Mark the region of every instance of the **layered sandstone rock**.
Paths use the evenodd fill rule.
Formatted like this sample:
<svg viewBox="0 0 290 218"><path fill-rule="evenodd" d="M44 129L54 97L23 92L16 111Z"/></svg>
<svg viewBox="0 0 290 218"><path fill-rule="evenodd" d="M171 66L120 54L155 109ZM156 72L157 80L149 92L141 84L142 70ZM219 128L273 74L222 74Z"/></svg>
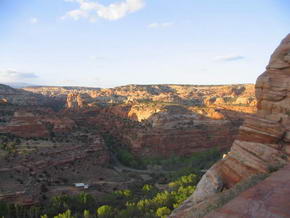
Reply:
<svg viewBox="0 0 290 218"><path fill-rule="evenodd" d="M127 145L136 155L147 156L157 156L188 155L194 152L205 150L212 147L227 148L231 145L238 131L238 127L240 126L246 115L255 112L255 107L248 105L233 104L229 101L223 105L210 105L196 106L166 102L158 102L150 101L125 103L90 107L88 103L87 106L82 108L78 107L77 98L77 94L71 94L69 102L76 102L75 106L71 105L72 110L68 110L67 113L72 113L73 119L79 122L86 122L92 125L97 125L101 131L109 132L113 136L119 139L122 143ZM211 95L226 96L232 95L234 100L238 96L243 96L248 99L253 99L253 92L250 85L240 85L238 86L227 86L199 87L200 90L194 90L198 93L192 93L189 95L202 95L202 93L210 93ZM182 93L188 93L192 86L181 86L175 85L175 89L182 87ZM133 95L133 91L127 95ZM227 99L230 97L223 97Z"/></svg>
<svg viewBox="0 0 290 218"><path fill-rule="evenodd" d="M179 217L184 216L184 211L189 211L190 207L205 200L226 188L227 189L232 187L239 182L255 174L270 172L274 168L278 167L286 163L290 160L290 142L289 138L290 132L290 63L289 59L290 51L290 34L281 43L279 47L274 51L266 71L257 80L256 86L257 108L258 110L256 116L252 116L248 118L240 129L240 132L229 153L221 160L208 170L199 183L195 192L185 203L181 208L177 209L172 215L172 217Z"/></svg>
<svg viewBox="0 0 290 218"><path fill-rule="evenodd" d="M195 107L187 107L180 105L156 105L153 108L158 109L146 119L141 122L138 121L137 116L128 118L128 114L132 111L131 105L122 105L102 108L88 109L81 111L72 113L73 119L95 126L97 125L99 130L108 132L115 137L121 142L129 147L136 155L143 156L161 156L184 155L189 155L194 152L205 150L212 147L227 148L231 145L237 133L245 114L244 112L252 113L251 107L238 106L233 110L221 107L217 108L213 107L209 108ZM145 114L150 114L150 110L148 110Z"/></svg>
<svg viewBox="0 0 290 218"><path fill-rule="evenodd" d="M154 113L151 117L147 118L146 123L150 124L150 128L143 129L139 129L125 135L126 138L133 151L137 154L147 155L150 156L158 154L163 156L182 155L187 155L199 151L205 150L214 146L221 148L228 148L234 140L243 115L239 113L220 109L219 111L213 108L207 108L203 109L199 108L187 108L180 106L168 106L164 108L161 108L159 112Z"/></svg>
<svg viewBox="0 0 290 218"><path fill-rule="evenodd" d="M9 122L5 123L0 126L0 133L7 133L26 138L36 137L37 138L45 138L49 137L53 133L65 133L71 131L75 126L75 122L69 118L54 114L51 110L47 109L41 109L36 110L17 110Z"/></svg>
<svg viewBox="0 0 290 218"><path fill-rule="evenodd" d="M67 108L72 109L76 109L83 108L85 105L84 101L84 96L80 94L76 93L69 93L67 97Z"/></svg>
<svg viewBox="0 0 290 218"><path fill-rule="evenodd" d="M289 203L290 201L290 188L289 190L290 182L290 165L288 164L287 166L272 175L268 178L251 188L244 192L228 203L221 208L214 211L207 215L206 218L221 218L244 217L253 217L257 218L274 217L290 217Z"/></svg>
<svg viewBox="0 0 290 218"><path fill-rule="evenodd" d="M92 115L98 117L91 117L91 115L83 119L92 121L101 128L110 132L121 141L129 146L136 155L160 155L165 156L189 154L196 151L205 150L213 146L224 148L228 148L232 143L239 127L246 114L253 113L255 110L254 85L249 84L243 85L219 85L209 86L187 85L130 85L107 89L88 88L78 87L37 87L25 88L25 90L44 95L55 100L65 101L66 108L66 112L81 113L87 110L96 110L100 109L101 115ZM106 117L105 121L101 117Z"/></svg>
<svg viewBox="0 0 290 218"><path fill-rule="evenodd" d="M13 117L10 122L2 126L0 126L0 133L9 133L17 136L24 137L47 137L49 136L49 132L47 128L41 123L33 113L29 112L22 111L19 111L15 112Z"/></svg>
<svg viewBox="0 0 290 218"><path fill-rule="evenodd" d="M90 106L94 106L94 103L109 104L122 104L133 105L141 103L144 105L151 102L157 102L172 103L186 105L193 105L197 106L204 105L223 105L228 104L232 105L249 104L254 104L254 86L251 84L247 84L243 85L217 85L209 86L187 85L130 85L113 88L105 89L78 87L34 87L24 88L23 90L43 95L51 98L60 99L64 101L66 100L68 108L78 108Z"/></svg>
<svg viewBox="0 0 290 218"><path fill-rule="evenodd" d="M106 178L106 174L110 170L105 167L110 161L110 155L101 136L96 134L90 139L90 143L86 144L81 143L75 144L53 144L46 142L44 147L41 141L35 142L33 152L28 152L24 155L15 155L0 160L0 200L25 205L27 204L32 205L38 203L42 196L45 194L51 197L62 193L68 190L70 195L72 190L77 193L83 190L73 190L73 183L84 182L90 185L100 177ZM44 194L42 189L44 186L48 189ZM111 173L108 177L112 177Z"/></svg>

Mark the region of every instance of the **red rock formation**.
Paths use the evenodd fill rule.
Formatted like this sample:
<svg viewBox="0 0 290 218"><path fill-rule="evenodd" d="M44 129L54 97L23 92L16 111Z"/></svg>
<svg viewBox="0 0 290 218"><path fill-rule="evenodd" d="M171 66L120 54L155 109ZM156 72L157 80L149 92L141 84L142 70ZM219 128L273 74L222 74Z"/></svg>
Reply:
<svg viewBox="0 0 290 218"><path fill-rule="evenodd" d="M84 118L89 123L94 123L101 128L111 132L121 140L125 144L129 145L137 155L160 155L164 156L189 154L193 152L207 149L214 146L228 148L232 143L237 134L237 130L246 113L253 113L255 101L253 95L253 85L231 85L209 86L183 85L131 85L107 89L97 89L70 87L40 87L25 89L26 90L46 95L50 97L61 98L67 95L66 105L68 109L67 112L78 112L78 116L85 117L79 114L88 110L97 110L102 114L89 115ZM76 116L74 119L79 120Z"/></svg>
<svg viewBox="0 0 290 218"><path fill-rule="evenodd" d="M1 126L0 128L0 132L3 133L9 133L17 136L24 137L47 137L49 136L49 132L47 128L41 123L33 113L21 111L17 111L19 112L15 112L13 117L11 121L7 124L5 126Z"/></svg>
<svg viewBox="0 0 290 218"><path fill-rule="evenodd" d="M67 96L67 108L72 109L78 109L82 108L86 105L85 100L86 98L90 98L86 95L77 93L69 93Z"/></svg>
<svg viewBox="0 0 290 218"><path fill-rule="evenodd" d="M228 123L217 123L205 124L204 128L173 129L156 129L156 128L142 132L143 131L136 132L125 136L132 150L136 155L143 156L158 156L169 157L175 155L182 156L186 156L191 154L195 152L203 151L214 147L223 148L227 148L232 142L238 130L232 128L232 126ZM224 137L229 134L232 137Z"/></svg>
<svg viewBox="0 0 290 218"><path fill-rule="evenodd" d="M68 118L64 117L56 116L55 113L50 110L44 109L36 109L35 111L31 110L19 110L15 112L10 122L6 123L0 127L0 133L9 133L21 137L28 138L33 137L40 138L49 137L51 133L63 133L71 131L75 125L74 121Z"/></svg>
<svg viewBox="0 0 290 218"><path fill-rule="evenodd" d="M13 158L13 161L2 159L0 159L0 176L4 179L0 179L0 199L9 202L17 203L22 205L35 204L42 195L41 190L41 184L53 183L54 185L50 186L49 189L57 191L53 194L58 194L56 185L59 184L59 180L66 181L66 186L71 187L73 182L80 180L93 181L106 170L105 165L109 163L110 159L110 155L101 136L95 135L92 139L92 143L81 145L69 145L67 144L55 146L40 146L32 152L25 155L20 155ZM30 202L26 200L30 198ZM92 171L94 175L91 175Z"/></svg>
<svg viewBox="0 0 290 218"><path fill-rule="evenodd" d="M228 203L221 208L208 214L205 218L216 218L249 217L261 218L270 217L290 217L289 203L290 201L290 165L288 165L272 175L268 178L251 188L244 192Z"/></svg>
<svg viewBox="0 0 290 218"><path fill-rule="evenodd" d="M241 128L238 137L234 142L230 152L226 156L225 158L218 162L206 172L199 183L195 192L186 202L187 206L190 202L193 205L206 199L225 188L230 188L237 183L255 174L270 172L273 167L281 166L290 160L290 142L289 138L290 132L290 61L290 33L281 43L272 56L266 71L257 80L256 86L257 108L258 110L256 116L249 117ZM182 214L182 207L172 214L172 217L180 217L179 214Z"/></svg>
<svg viewBox="0 0 290 218"><path fill-rule="evenodd" d="M78 108L84 106L94 107L96 103L109 104L113 103L120 104L134 104L142 102L157 102L172 103L184 105L207 105L230 104L234 105L245 104L255 104L254 96L254 86L251 84L247 84L243 85L223 85L209 86L187 85L130 85L107 89L103 89L79 87L35 87L25 88L24 90L34 93L37 93L51 98L64 100L67 99L67 104L68 108Z"/></svg>
<svg viewBox="0 0 290 218"><path fill-rule="evenodd" d="M150 104L140 103L131 105L118 105L107 108L101 112L101 115L97 113L94 118L89 118L91 123L94 119L96 124L102 124L101 127L106 128L110 131L117 127L115 135L120 134L123 142L131 147L132 151L137 155L144 155L148 156L157 155L163 156L180 155L188 155L194 152L205 150L212 147L228 148L232 143L238 131L240 125L246 114L254 112L253 107L245 106L224 105L218 107L214 106L206 107L191 107L183 105L177 105L149 103Z"/></svg>

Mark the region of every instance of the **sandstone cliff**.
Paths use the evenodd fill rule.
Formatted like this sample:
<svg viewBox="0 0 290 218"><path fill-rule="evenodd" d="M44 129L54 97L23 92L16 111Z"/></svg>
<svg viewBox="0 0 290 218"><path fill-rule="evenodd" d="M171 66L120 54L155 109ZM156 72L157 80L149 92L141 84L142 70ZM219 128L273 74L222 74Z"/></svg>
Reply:
<svg viewBox="0 0 290 218"><path fill-rule="evenodd" d="M129 147L136 155L158 155L165 156L190 154L197 151L205 150L212 147L228 148L232 143L237 133L238 128L244 119L245 115L255 112L256 101L254 95L254 86L250 84L201 86L195 85L172 85L130 85L107 89L100 89L77 87L37 87L25 88L25 90L44 95L53 99L65 102L66 108L66 113L74 112L89 122L93 122L102 129L108 131ZM91 114L85 112L91 110Z"/></svg>
<svg viewBox="0 0 290 218"><path fill-rule="evenodd" d="M221 208L214 211L207 215L206 218L221 218L244 217L253 217L257 218L274 217L290 217L289 203L290 201L290 191L289 187L290 183L290 165L288 164L287 166L277 172L273 173L270 177L259 183L255 186L247 190L239 195Z"/></svg>
<svg viewBox="0 0 290 218"><path fill-rule="evenodd" d="M255 105L254 92L254 86L251 84L242 84L240 85L214 85L210 86L190 85L130 85L113 88L104 89L79 87L32 87L24 88L23 90L37 94L60 100L65 101L68 108L73 108L73 109L85 107L91 107L97 104L131 104L133 105L141 103L145 104L149 102L157 102L172 103L184 105L198 106L203 105L223 105L227 104L234 105Z"/></svg>
<svg viewBox="0 0 290 218"><path fill-rule="evenodd" d="M171 217L193 217L191 209L193 206L211 197L225 189L229 189L239 182L255 174L271 172L273 168L277 168L287 163L290 159L290 71L290 33L281 43L271 57L270 62L265 72L257 79L256 86L257 108L257 114L248 118L240 129L239 134L234 142L230 151L225 157L210 168L202 178L197 187L197 189L194 193L181 207L174 211Z"/></svg>
<svg viewBox="0 0 290 218"><path fill-rule="evenodd" d="M33 137L40 138L45 138L49 137L53 134L66 133L72 130L76 126L74 121L68 118L55 113L51 109L39 108L37 109L19 109L15 111L9 120L9 122L5 122L0 125L0 133L7 133L12 134L19 137L29 138Z"/></svg>

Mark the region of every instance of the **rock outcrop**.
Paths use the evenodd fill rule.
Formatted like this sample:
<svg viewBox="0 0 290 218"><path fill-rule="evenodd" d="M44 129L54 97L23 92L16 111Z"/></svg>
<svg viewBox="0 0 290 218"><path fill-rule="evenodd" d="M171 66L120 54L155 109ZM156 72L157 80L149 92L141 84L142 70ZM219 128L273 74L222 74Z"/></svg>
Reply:
<svg viewBox="0 0 290 218"><path fill-rule="evenodd" d="M79 87L34 87L24 88L23 90L48 97L65 101L68 108L72 108L91 107L96 105L94 104L118 104L135 105L140 103L147 104L153 102L173 103L177 104L194 106L209 105L223 105L227 104L234 105L255 105L254 92L254 86L251 84L243 84L239 85L214 85L210 86L188 85L130 85L113 88L103 89Z"/></svg>
<svg viewBox="0 0 290 218"><path fill-rule="evenodd" d="M130 148L137 155L159 155L163 156L184 155L214 147L227 148L231 145L246 114L252 114L255 110L254 86L250 84L239 84L237 85L219 85L209 86L187 85L130 85L107 89L76 87L30 87L22 89L13 89L5 86L8 91L0 92L0 104L4 106L0 108L0 133L10 133L17 136L27 138L32 137L45 138L56 133L64 133L71 130L74 125L73 121L82 122L72 114L77 114L86 120L111 133ZM25 107L17 103L23 94L37 98L35 107L31 107L31 100L24 98L22 103L29 102ZM85 113L90 110L96 110L96 114ZM36 110L47 111L40 114ZM39 104L40 99L44 104ZM106 117L105 121L102 117Z"/></svg>
<svg viewBox="0 0 290 218"><path fill-rule="evenodd" d="M224 85L203 86L193 85L167 85L130 85L107 89L88 88L80 87L36 87L24 88L28 91L46 96L56 101L63 102L66 107L65 113L76 113L83 117L90 122L94 122L94 125L98 125L100 129L105 129L129 147L137 155L145 156L158 155L163 156L184 155L199 151L205 150L212 147L229 148L238 132L238 129L244 119L245 115L255 112L255 107L256 101L254 95L254 85L250 84ZM85 113L91 110L94 115ZM84 113L84 117L79 114ZM75 119L80 120L76 116ZM105 121L102 117L106 117Z"/></svg>
<svg viewBox="0 0 290 218"><path fill-rule="evenodd" d="M243 118L243 113L235 112L222 109L219 110L214 108L187 108L180 106L167 106L159 110L145 121L150 124L150 128L136 130L131 132L133 134L125 134L128 143L136 154L140 154L150 156L157 154L164 156L181 155L186 155L211 148L214 146L221 148L229 148L238 132L238 128L240 125Z"/></svg>
<svg viewBox="0 0 290 218"><path fill-rule="evenodd" d="M15 111L9 122L3 123L5 124L0 125L0 133L7 133L12 134L16 136L27 138L46 138L52 135L50 134L66 133L72 130L75 126L75 122L69 118L59 115L58 116L50 110L48 109L39 108L34 110L19 110Z"/></svg>
<svg viewBox="0 0 290 218"><path fill-rule="evenodd" d="M244 217L253 217L257 218L274 217L290 217L289 203L290 201L290 188L289 190L290 182L290 165L288 164L287 166L277 172L273 173L270 177L259 183L255 186L242 193L234 199L225 205L221 208L208 214L205 218L221 218Z"/></svg>
<svg viewBox="0 0 290 218"><path fill-rule="evenodd" d="M32 205L38 202L44 194L54 196L61 193L65 190L73 191L73 183L81 182L80 180L90 184L100 176L105 176L108 169L104 168L110 162L110 155L101 136L95 134L91 139L89 144L80 143L76 144L63 144L59 143L53 144L46 142L46 146L43 146L43 141L35 142L36 147L34 148L33 152L28 152L24 155L14 155L0 160L0 174L1 178L0 183L0 200L16 203L23 205L29 204ZM43 191L41 187L43 187L45 186L47 190ZM76 190L79 192L82 190Z"/></svg>
<svg viewBox="0 0 290 218"><path fill-rule="evenodd" d="M234 142L230 151L225 157L210 168L202 178L193 194L181 207L174 211L171 217L184 217L184 211L190 211L189 207L213 196L224 189L229 189L239 182L255 174L266 173L287 163L290 159L290 57L290 33L281 43L271 57L270 62L266 70L256 81L257 115L253 116L249 116L243 125L240 129L239 134Z"/></svg>

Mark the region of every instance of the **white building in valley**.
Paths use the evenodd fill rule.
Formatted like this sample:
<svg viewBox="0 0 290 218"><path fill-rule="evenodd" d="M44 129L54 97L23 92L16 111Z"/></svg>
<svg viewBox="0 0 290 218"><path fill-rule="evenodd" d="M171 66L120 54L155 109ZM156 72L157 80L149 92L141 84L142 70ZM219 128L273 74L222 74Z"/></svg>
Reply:
<svg viewBox="0 0 290 218"><path fill-rule="evenodd" d="M78 188L82 188L87 189L89 188L89 185L84 183L74 183L74 186Z"/></svg>

